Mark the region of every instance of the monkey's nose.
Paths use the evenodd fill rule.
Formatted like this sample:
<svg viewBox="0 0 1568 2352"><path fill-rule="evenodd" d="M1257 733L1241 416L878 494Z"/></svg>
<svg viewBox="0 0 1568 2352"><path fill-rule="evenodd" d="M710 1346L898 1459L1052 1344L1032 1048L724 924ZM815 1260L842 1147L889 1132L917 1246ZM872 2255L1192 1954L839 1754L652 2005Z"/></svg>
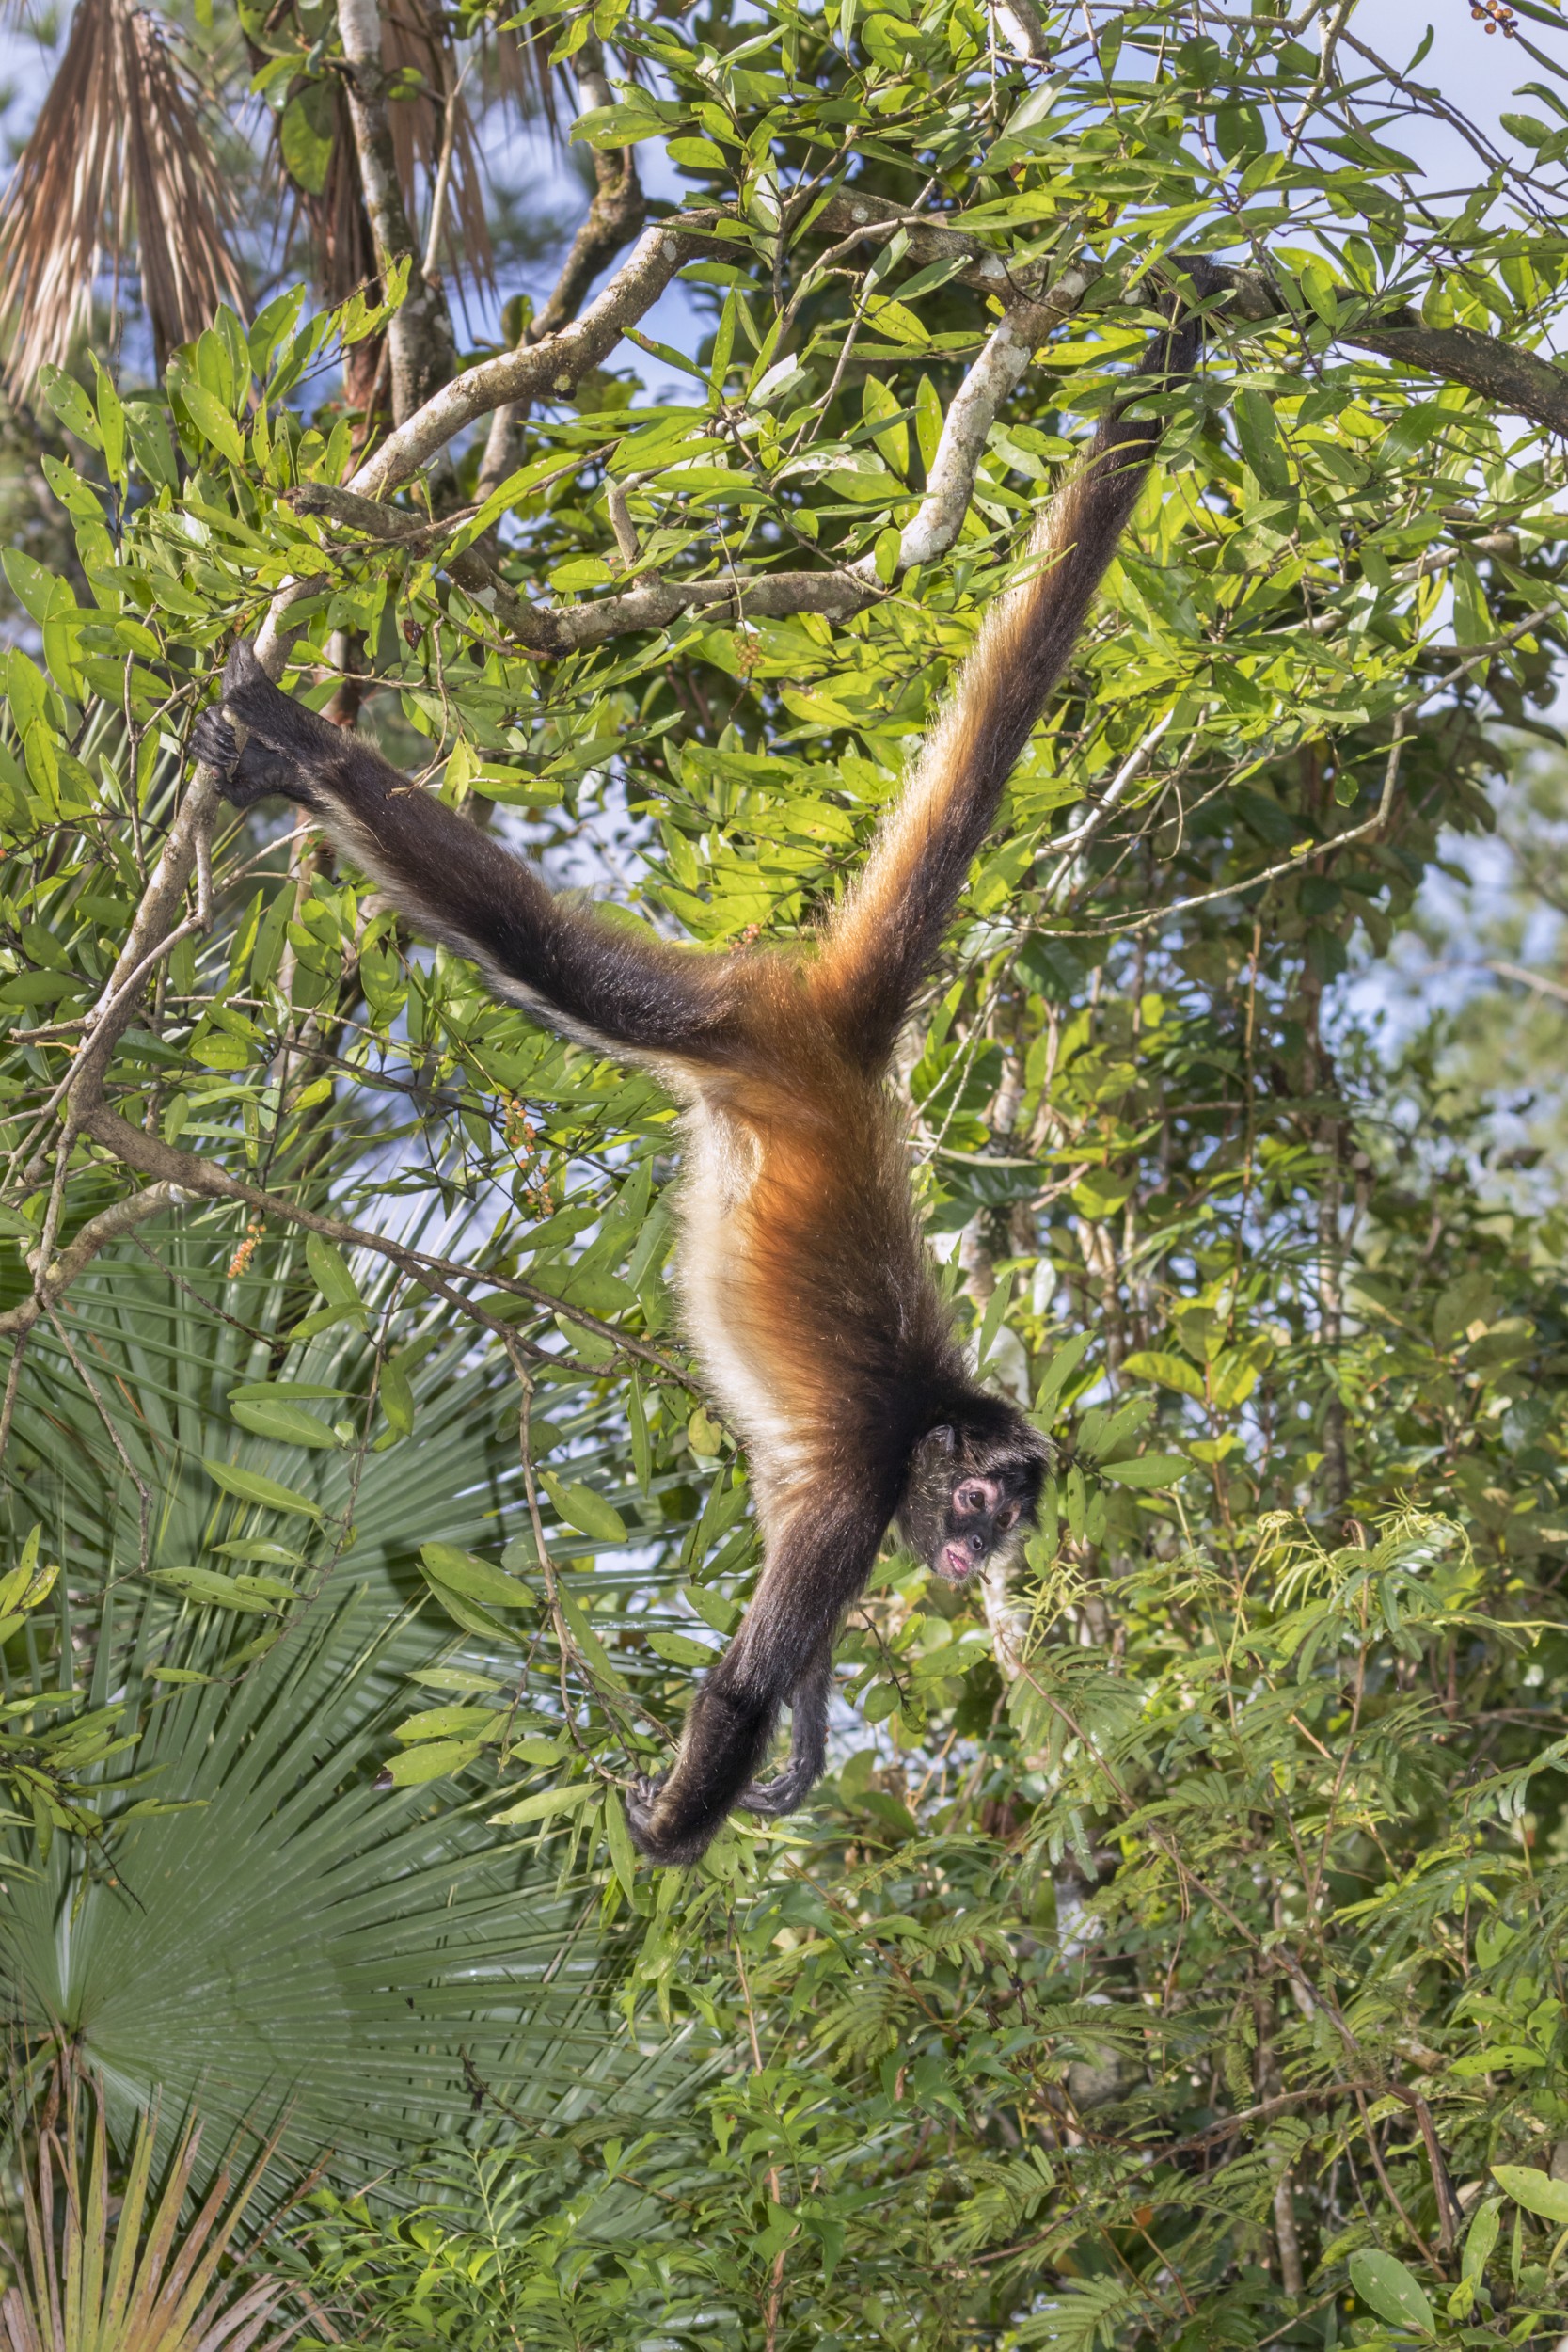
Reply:
<svg viewBox="0 0 1568 2352"><path fill-rule="evenodd" d="M977 1556L983 1555L986 1548L984 1538L980 1534L976 1533L970 1537L969 1541L971 1550Z"/></svg>

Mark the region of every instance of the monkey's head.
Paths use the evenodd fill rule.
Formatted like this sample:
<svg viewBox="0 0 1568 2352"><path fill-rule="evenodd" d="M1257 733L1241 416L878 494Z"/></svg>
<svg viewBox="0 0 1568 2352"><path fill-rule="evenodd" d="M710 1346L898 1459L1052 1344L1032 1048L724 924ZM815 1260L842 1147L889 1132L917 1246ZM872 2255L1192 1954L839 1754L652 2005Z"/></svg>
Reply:
<svg viewBox="0 0 1568 2352"><path fill-rule="evenodd" d="M974 1411L937 1424L917 1445L896 1522L910 1549L944 1581L958 1583L994 1560L1010 1558L1035 1523L1049 1451L1048 1443L1018 1411L996 1399L979 1398Z"/></svg>

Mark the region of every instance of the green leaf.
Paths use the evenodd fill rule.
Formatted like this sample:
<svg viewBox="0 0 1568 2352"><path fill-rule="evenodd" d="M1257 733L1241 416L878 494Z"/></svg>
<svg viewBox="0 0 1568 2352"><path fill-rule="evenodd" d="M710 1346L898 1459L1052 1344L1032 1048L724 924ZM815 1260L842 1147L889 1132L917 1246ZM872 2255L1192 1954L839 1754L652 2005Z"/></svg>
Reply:
<svg viewBox="0 0 1568 2352"><path fill-rule="evenodd" d="M527 1585L499 1567L449 1545L434 1541L420 1547L420 1563L429 1581L435 1586L496 1608L532 1609L535 1598Z"/></svg>
<svg viewBox="0 0 1568 2352"><path fill-rule="evenodd" d="M510 1825L544 1820L554 1814L578 1808L598 1794L598 1784L592 1782L583 1782L534 1792L505 1810L488 1817L492 1824Z"/></svg>
<svg viewBox="0 0 1568 2352"><path fill-rule="evenodd" d="M414 1430L416 1407L412 1385L401 1359L394 1357L382 1365L377 1393L382 1409L389 1424L401 1436L410 1436Z"/></svg>
<svg viewBox="0 0 1568 2352"><path fill-rule="evenodd" d="M709 1666L715 1662L718 1653L711 1648L689 1637L662 1629L649 1629L645 1638L656 1654L673 1664L689 1667Z"/></svg>
<svg viewBox="0 0 1568 2352"><path fill-rule="evenodd" d="M1355 2290L1378 2316L1393 2327L1413 2328L1420 2334L1431 2339L1436 2335L1435 2318L1425 2292L1409 2269L1393 2256L1379 2251L1361 2249L1350 2256L1349 2274Z"/></svg>
<svg viewBox="0 0 1568 2352"><path fill-rule="evenodd" d="M603 1498L582 1484L565 1482L546 1470L542 1481L562 1520L591 1539L614 1543L626 1541L626 1527L619 1512Z"/></svg>
<svg viewBox="0 0 1568 2352"><path fill-rule="evenodd" d="M1205 1391L1202 1375L1185 1359L1162 1351L1136 1351L1124 1358L1123 1370L1133 1377L1151 1379L1200 1402L1204 1402Z"/></svg>
<svg viewBox="0 0 1568 2352"><path fill-rule="evenodd" d="M1476 2210L1465 2237L1461 2275L1465 2280L1475 2282L1481 2280L1497 2239L1500 2227L1500 2201L1494 2198L1484 2201Z"/></svg>
<svg viewBox="0 0 1568 2352"><path fill-rule="evenodd" d="M384 1767L385 1777L395 1787L418 1786L460 1772L476 1760L483 1751L483 1743L478 1739L444 1740L435 1740L417 1744L392 1756Z"/></svg>
<svg viewBox="0 0 1568 2352"><path fill-rule="evenodd" d="M279 1605L296 1597L293 1587L276 1579L240 1574L231 1576L194 1566L153 1569L149 1572L151 1581L198 1605L220 1607L245 1613L278 1614Z"/></svg>
<svg viewBox="0 0 1568 2352"><path fill-rule="evenodd" d="M1234 413L1238 437L1244 458L1262 489L1273 499L1288 498L1291 488L1289 462L1270 399L1255 389L1243 389L1235 395Z"/></svg>
<svg viewBox="0 0 1568 2352"><path fill-rule="evenodd" d="M1037 1416L1043 1415L1058 1397L1067 1380L1091 1344L1093 1334L1085 1330L1068 1340L1053 1354L1042 1378L1036 1397L1034 1408Z"/></svg>
<svg viewBox="0 0 1568 2352"><path fill-rule="evenodd" d="M323 1296L333 1306L362 1308L363 1301L349 1266L337 1248L323 1236L310 1232L306 1237L306 1256L313 1279Z"/></svg>
<svg viewBox="0 0 1568 2352"><path fill-rule="evenodd" d="M1494 2165L1491 2169L1494 2177L1509 2197L1530 2213L1558 2225L1568 2224L1568 2182L1561 2182L1536 2169L1512 2165Z"/></svg>
<svg viewBox="0 0 1568 2352"><path fill-rule="evenodd" d="M1169 1487L1189 1474L1195 1466L1186 1456L1152 1453L1133 1459L1102 1463L1098 1466L1098 1474L1101 1479L1135 1488L1148 1489Z"/></svg>
<svg viewBox="0 0 1568 2352"><path fill-rule="evenodd" d="M295 183L309 195L319 196L325 189L335 146L335 107L332 92L325 83L314 83L290 101L283 113L278 127L278 142L285 167Z"/></svg>
<svg viewBox="0 0 1568 2352"><path fill-rule="evenodd" d="M179 401L200 433L234 465L242 465L245 453L244 436L234 419L213 393L192 374L181 374L175 386Z"/></svg>
<svg viewBox="0 0 1568 2352"><path fill-rule="evenodd" d="M241 1500L287 1513L294 1513L316 1518L323 1517L320 1506L304 1495L292 1488L254 1472L203 1456L203 1467L222 1490Z"/></svg>
<svg viewBox="0 0 1568 2352"><path fill-rule="evenodd" d="M101 447L100 430L93 407L82 387L60 368L47 363L39 370L38 384L45 398L70 432L93 448Z"/></svg>
<svg viewBox="0 0 1568 2352"><path fill-rule="evenodd" d="M636 1868L636 1857L623 1804L612 1792L607 1795L602 1820L615 1875L628 1901L633 1899Z"/></svg>
<svg viewBox="0 0 1568 2352"><path fill-rule="evenodd" d="M303 1406L282 1399L267 1400L257 1398L230 1399L230 1408L232 1419L243 1427L258 1435L297 1446L336 1450L341 1446L341 1440L325 1422Z"/></svg>

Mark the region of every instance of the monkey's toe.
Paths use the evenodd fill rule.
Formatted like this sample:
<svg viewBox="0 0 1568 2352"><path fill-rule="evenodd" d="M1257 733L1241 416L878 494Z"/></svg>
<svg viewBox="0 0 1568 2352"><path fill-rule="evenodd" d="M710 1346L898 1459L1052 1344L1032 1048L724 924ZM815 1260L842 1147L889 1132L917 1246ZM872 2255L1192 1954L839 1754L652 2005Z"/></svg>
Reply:
<svg viewBox="0 0 1568 2352"><path fill-rule="evenodd" d="M738 1807L761 1818L778 1818L800 1809L811 1792L816 1774L807 1776L787 1769L770 1781L750 1783L736 1801Z"/></svg>

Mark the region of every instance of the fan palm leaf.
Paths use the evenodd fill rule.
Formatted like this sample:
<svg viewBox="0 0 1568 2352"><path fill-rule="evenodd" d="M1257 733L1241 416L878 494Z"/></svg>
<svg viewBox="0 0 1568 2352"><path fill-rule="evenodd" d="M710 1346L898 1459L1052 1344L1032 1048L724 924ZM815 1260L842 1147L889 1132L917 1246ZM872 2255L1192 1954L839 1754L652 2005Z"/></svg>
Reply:
<svg viewBox="0 0 1568 2352"><path fill-rule="evenodd" d="M153 1712L134 1763L172 1809L140 1812L117 1831L112 1875L58 1840L45 1871L13 1888L0 1925L0 1994L12 2041L34 2049L69 2048L102 2077L117 2137L160 2091L175 2111L198 2110L227 2136L268 2128L292 2173L321 2162L349 2181L379 2175L471 2117L476 2082L494 2086L511 2111L560 2125L609 2103L640 2114L691 2075L676 2043L648 2058L632 2043L604 1998L605 1956L592 1924L597 1891L558 1883L529 1845L508 1847L445 1792L376 1788L387 1709L375 1704L388 1632L381 1613L353 1595L298 1629L237 1680L214 1677L179 1686Z"/></svg>

